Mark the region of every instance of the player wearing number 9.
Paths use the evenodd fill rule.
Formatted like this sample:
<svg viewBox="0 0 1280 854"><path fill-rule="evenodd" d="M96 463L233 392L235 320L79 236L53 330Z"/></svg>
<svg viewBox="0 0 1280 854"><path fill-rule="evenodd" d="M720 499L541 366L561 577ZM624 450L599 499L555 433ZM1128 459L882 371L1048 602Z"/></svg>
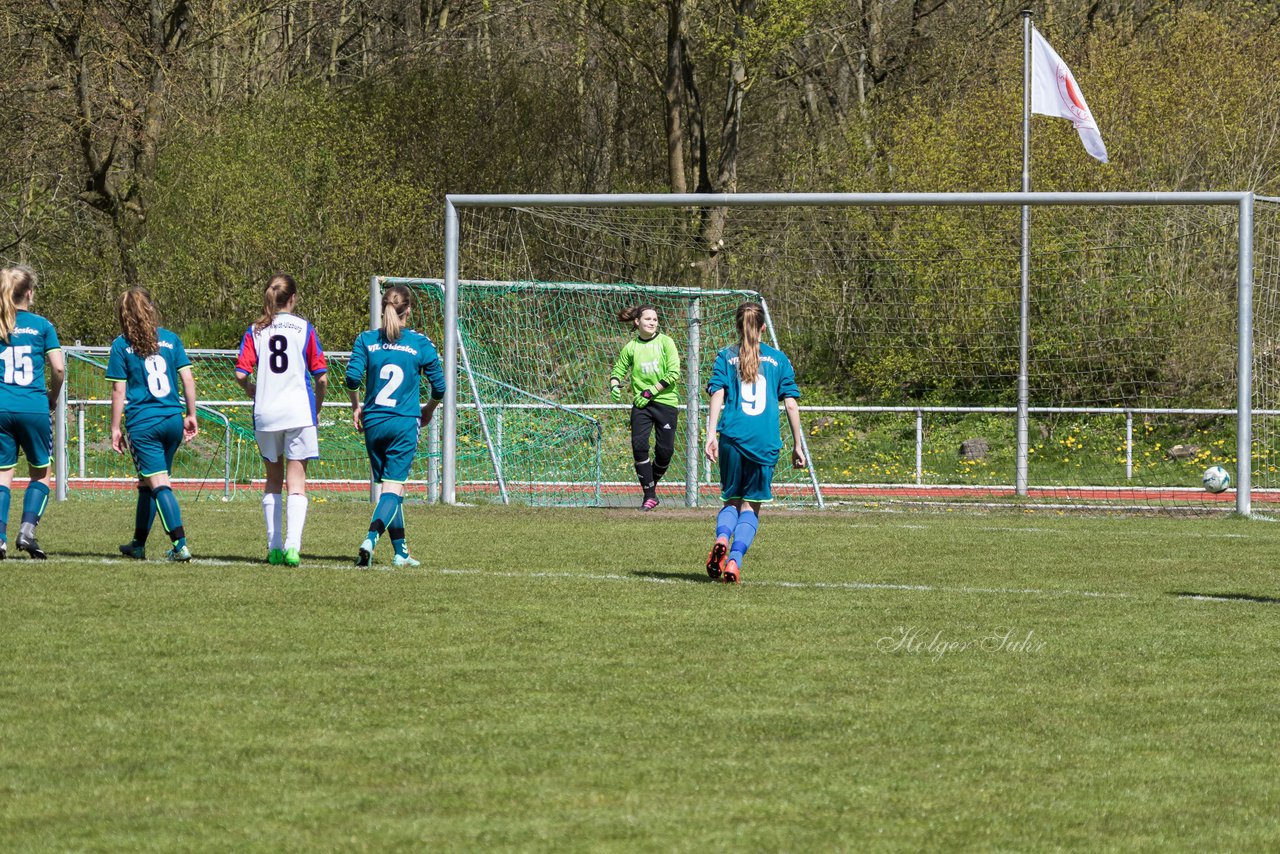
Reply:
<svg viewBox="0 0 1280 854"><path fill-rule="evenodd" d="M758 529L761 503L772 500L771 481L782 446L778 417L778 402L783 400L792 436L792 464L801 469L806 462L799 445L800 427L797 400L801 397L791 363L784 353L760 341L765 325L762 305L744 302L735 313L739 343L719 351L707 389L710 399L705 454L713 463L718 461L724 505L717 517L716 537L706 565L709 577L731 583L739 582L743 559Z"/></svg>
<svg viewBox="0 0 1280 854"><path fill-rule="evenodd" d="M190 441L198 434L194 377L183 344L176 334L159 326L159 316L147 290L135 287L124 292L117 303L118 318L122 334L112 342L105 378L112 383L111 442L115 452L130 451L139 476L134 535L119 551L127 557L145 560L145 544L157 511L173 546L165 556L172 561L189 561L192 556L187 544L180 509L170 484L170 472L175 453L183 441ZM128 438L121 430L122 413ZM179 383L184 394L179 399Z"/></svg>
<svg viewBox="0 0 1280 854"><path fill-rule="evenodd" d="M389 534L395 551L394 566L415 566L420 563L410 556L405 540L403 492L417 450L420 427L427 425L445 392L445 380L437 350L428 337L408 328L413 296L407 287L396 285L383 294L382 329L363 332L354 342L344 381L353 407L354 429L363 432L373 480L382 490L366 535L358 550L357 566L369 566L378 540L384 532ZM431 400L421 406L419 375L425 375L431 387ZM363 401L359 397L361 384L366 389Z"/></svg>
<svg viewBox="0 0 1280 854"><path fill-rule="evenodd" d="M49 493L49 465L52 447L50 412L55 405L65 377L64 361L55 330L48 320L30 311L36 285L35 273L23 266L0 270L0 559L7 557L7 526L11 497L10 490L20 448L27 458L30 480L24 495L21 525L15 546L37 560L47 557L35 539L35 529L47 504Z"/></svg>
<svg viewBox="0 0 1280 854"><path fill-rule="evenodd" d="M306 462L319 457L317 417L328 387L327 362L313 325L293 313L298 298L296 281L286 274L273 275L264 290L263 313L244 335L236 365L236 380L253 400L255 436L266 468L263 507L267 535L268 563L298 566L308 501L306 495ZM282 508L282 489L288 484L287 506ZM287 537L284 532L287 511Z"/></svg>

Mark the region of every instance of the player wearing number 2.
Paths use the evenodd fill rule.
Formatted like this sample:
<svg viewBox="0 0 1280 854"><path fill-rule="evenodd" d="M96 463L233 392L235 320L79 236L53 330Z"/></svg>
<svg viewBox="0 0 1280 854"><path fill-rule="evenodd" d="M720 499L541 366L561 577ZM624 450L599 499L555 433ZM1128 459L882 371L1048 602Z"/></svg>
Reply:
<svg viewBox="0 0 1280 854"><path fill-rule="evenodd" d="M305 490L307 461L318 458L317 415L328 387L327 362L313 325L292 313L297 301L297 285L290 275L276 274L269 281L264 292L263 313L245 333L236 364L236 380L253 400L255 436L267 470L263 501L268 544L268 563L299 566L301 541L308 503ZM282 507L282 489L288 484L287 507ZM287 537L284 532L287 511Z"/></svg>
<svg viewBox="0 0 1280 854"><path fill-rule="evenodd" d="M620 311L617 316L619 322L634 325L638 335L626 344L615 363L609 379L611 399L616 403L622 400L624 389L633 403L630 413L631 441L635 468L643 493L642 510L654 510L659 503L655 487L667 470L673 453L678 419L676 384L680 375L679 358L674 341L668 336L658 332L659 321L656 306L639 304ZM651 431L656 434L654 453L650 457L649 444Z"/></svg>
<svg viewBox="0 0 1280 854"><path fill-rule="evenodd" d="M797 401L800 395L791 363L785 353L760 342L765 325L762 305L744 302L735 313L740 343L719 351L707 389L710 399L705 454L713 463L718 460L724 505L717 517L716 538L706 566L709 577L731 583L739 582L744 557L758 529L761 503L770 501L772 476L782 445L778 419L778 401L783 400L792 435L792 464L801 469L806 463L799 445L800 425Z"/></svg>
<svg viewBox="0 0 1280 854"><path fill-rule="evenodd" d="M168 560L185 562L191 559L179 506L172 489L169 474L176 451L183 441L190 441L198 434L194 377L183 344L176 334L159 326L159 315L145 288L131 288L120 296L117 307L121 333L112 343L105 378L112 383L111 420L111 444L116 452L130 451L139 476L134 535L119 551L127 557L145 560L145 544L157 511L173 546L166 554ZM120 428L123 414L128 440ZM182 399L177 393L181 383Z"/></svg>
<svg viewBox="0 0 1280 854"><path fill-rule="evenodd" d="M50 412L55 406L65 375L63 356L54 328L48 320L30 311L36 284L35 274L27 268L16 267L0 270L0 559L7 557L7 521L10 508L11 488L19 447L27 458L30 480L24 494L22 518L15 546L37 560L47 558L35 538L35 529L48 502L49 465L52 446Z"/></svg>
<svg viewBox="0 0 1280 854"><path fill-rule="evenodd" d="M389 534L394 548L393 564L398 567L420 565L410 555L406 545L402 495L417 448L420 427L427 424L445 393L445 378L435 345L425 336L409 328L412 294L405 286L395 286L384 292L382 329L363 332L354 342L344 381L353 407L353 423L356 430L363 431L374 483L381 484L381 492L366 535L358 550L357 566L369 566L378 540L384 532ZM431 387L431 400L420 406L420 375L425 375ZM358 395L362 383L366 388L363 402Z"/></svg>

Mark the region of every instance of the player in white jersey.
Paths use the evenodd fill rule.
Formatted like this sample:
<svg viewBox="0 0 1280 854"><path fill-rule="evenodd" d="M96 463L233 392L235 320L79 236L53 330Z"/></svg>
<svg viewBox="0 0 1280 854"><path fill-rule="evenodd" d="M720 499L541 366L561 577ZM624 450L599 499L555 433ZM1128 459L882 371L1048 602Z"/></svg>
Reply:
<svg viewBox="0 0 1280 854"><path fill-rule="evenodd" d="M307 460L318 458L317 414L328 386L326 359L313 325L292 313L297 300L297 285L290 275L278 274L273 276L265 288L263 315L245 332L236 365L236 380L254 401L254 431L267 470L263 501L268 543L268 563L299 566L301 539L307 509L305 486ZM282 488L288 484L287 504L282 506ZM281 516L287 509L287 529Z"/></svg>

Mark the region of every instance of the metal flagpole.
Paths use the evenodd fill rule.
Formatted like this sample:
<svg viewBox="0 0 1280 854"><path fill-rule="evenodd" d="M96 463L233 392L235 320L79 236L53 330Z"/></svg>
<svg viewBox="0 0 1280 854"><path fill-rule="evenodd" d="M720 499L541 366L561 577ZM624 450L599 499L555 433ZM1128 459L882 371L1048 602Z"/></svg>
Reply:
<svg viewBox="0 0 1280 854"><path fill-rule="evenodd" d="M1021 207L1021 220L1019 362L1017 398L1016 455L1015 490L1018 496L1028 495L1028 458L1029 384L1028 380L1029 320L1030 206L1025 204ZM1030 124L1031 102L1031 10L1024 10L1022 14L1024 23L1023 161L1021 189L1023 193L1030 193Z"/></svg>

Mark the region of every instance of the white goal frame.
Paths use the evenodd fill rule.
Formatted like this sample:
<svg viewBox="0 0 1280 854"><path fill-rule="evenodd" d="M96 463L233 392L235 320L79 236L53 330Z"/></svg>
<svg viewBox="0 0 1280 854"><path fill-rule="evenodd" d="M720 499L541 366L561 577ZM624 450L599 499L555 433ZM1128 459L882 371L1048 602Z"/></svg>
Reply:
<svg viewBox="0 0 1280 854"><path fill-rule="evenodd" d="M771 193L749 194L563 194L447 195L445 203L445 280L443 356L447 390L443 408L441 501L456 504L457 470L459 226L458 209L489 207L666 207L670 208L828 206L872 207L987 206L1020 207L1026 212L1036 206L1236 206L1238 213L1237 292L1238 315L1236 512L1248 516L1251 512L1253 281L1253 241L1254 193L1246 191L1227 192L961 193ZM1024 241L1022 251L1017 418L1016 495L1027 496L1029 397L1028 368L1029 313L1028 244ZM373 312L381 298L370 290L371 328L381 321Z"/></svg>

